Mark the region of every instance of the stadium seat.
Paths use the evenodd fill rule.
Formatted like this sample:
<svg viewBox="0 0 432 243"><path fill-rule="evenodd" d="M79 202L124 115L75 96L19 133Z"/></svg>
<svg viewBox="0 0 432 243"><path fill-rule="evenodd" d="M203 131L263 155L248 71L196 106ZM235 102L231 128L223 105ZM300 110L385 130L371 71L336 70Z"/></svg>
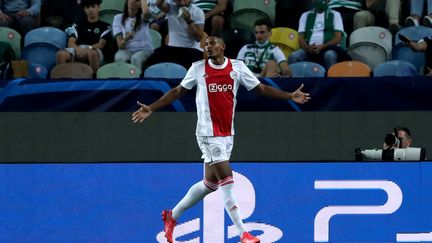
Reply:
<svg viewBox="0 0 432 243"><path fill-rule="evenodd" d="M141 70L135 66L129 63L121 62L115 62L113 63L105 64L98 69L96 76L98 79L119 78L139 78L141 74Z"/></svg>
<svg viewBox="0 0 432 243"><path fill-rule="evenodd" d="M166 62L162 62L164 63L160 63L154 64L148 67L144 72L144 78L173 78L171 79L178 78L182 78L186 75L187 71L187 69L181 65L174 63Z"/></svg>
<svg viewBox="0 0 432 243"><path fill-rule="evenodd" d="M398 43L398 44L394 46L392 53L393 60L402 60L410 63L413 64L416 68L418 72L420 71L423 65L425 65L426 61L426 57L425 52L417 52L413 50L409 47L403 43Z"/></svg>
<svg viewBox="0 0 432 243"><path fill-rule="evenodd" d="M396 34L395 38L394 43L395 46L402 42L399 38L400 33L401 34L410 38L411 40L416 41L417 41L424 38L424 37L428 37L432 36L432 28L424 26L418 25L420 26L411 26L400 29Z"/></svg>
<svg viewBox="0 0 432 243"><path fill-rule="evenodd" d="M392 44L392 34L388 30L381 27L373 26L370 26L362 28L353 31L350 37L350 44L347 50L348 54L355 60L365 63L372 69L377 65L384 62L391 60Z"/></svg>
<svg viewBox="0 0 432 243"><path fill-rule="evenodd" d="M0 41L6 42L10 44L14 50L16 59L17 58L21 58L21 36L18 32L13 29L6 27L0 27Z"/></svg>
<svg viewBox="0 0 432 243"><path fill-rule="evenodd" d="M330 67L327 73L327 77L370 77L372 69L367 64L357 61L343 61L345 62L340 62L335 64Z"/></svg>
<svg viewBox="0 0 432 243"><path fill-rule="evenodd" d="M125 1L115 0L103 0L100 6L100 11L109 10L115 10L119 12L123 12L123 8L124 8Z"/></svg>
<svg viewBox="0 0 432 243"><path fill-rule="evenodd" d="M58 64L51 70L50 74L50 78L53 79L69 78L74 79L92 79L93 77L93 69L88 65L84 63L76 62L72 62L70 63Z"/></svg>
<svg viewBox="0 0 432 243"><path fill-rule="evenodd" d="M418 76L418 72L415 66L412 64L408 62L401 60L393 60L383 63L382 63L375 67L373 71L373 76L375 77L392 76L403 77L414 76Z"/></svg>
<svg viewBox="0 0 432 243"><path fill-rule="evenodd" d="M284 27L278 27L272 29L272 33L270 38L270 42L276 45L284 52L285 56L286 57L287 57L294 51L299 49L300 47L298 37L298 32L295 30L290 28Z"/></svg>
<svg viewBox="0 0 432 243"><path fill-rule="evenodd" d="M325 77L326 70L323 66L317 63L305 61L303 62L299 62L291 64L289 66L292 71L292 77Z"/></svg>
<svg viewBox="0 0 432 243"><path fill-rule="evenodd" d="M231 16L231 28L241 28L246 29L250 31L254 31L254 24L256 20L260 19L265 18L269 19L273 24L275 16L275 0L261 0L257 1L243 0L234 0L233 3L233 12Z"/></svg>
<svg viewBox="0 0 432 243"><path fill-rule="evenodd" d="M50 70L55 66L56 62L56 54L59 49L59 48L55 46L48 43L33 43L33 44L25 46L23 50L23 58L29 62L31 63L40 64L45 67L49 70Z"/></svg>
<svg viewBox="0 0 432 243"><path fill-rule="evenodd" d="M65 32L57 28L53 27L41 27L34 29L27 33L24 38L24 47L34 44L46 43L54 46L58 48L59 49L65 48L67 44L67 36Z"/></svg>
<svg viewBox="0 0 432 243"><path fill-rule="evenodd" d="M254 34L250 30L240 29L231 29L229 30L225 30L222 32L222 36L225 42L226 43L227 43L225 51L225 56L229 57L230 58L236 58L240 49L246 44L252 44L254 41Z"/></svg>
<svg viewBox="0 0 432 243"><path fill-rule="evenodd" d="M102 21L107 23L112 26L114 17L118 14L122 13L121 11L113 10L100 10L99 13L99 19Z"/></svg>
<svg viewBox="0 0 432 243"><path fill-rule="evenodd" d="M162 38L161 34L157 31L153 29L149 28L151 29L149 29L152 40L153 48L155 49L161 46L162 42Z"/></svg>
<svg viewBox="0 0 432 243"><path fill-rule="evenodd" d="M28 74L29 78L40 79L46 79L48 76L48 72L47 68L40 64L34 63L28 63Z"/></svg>

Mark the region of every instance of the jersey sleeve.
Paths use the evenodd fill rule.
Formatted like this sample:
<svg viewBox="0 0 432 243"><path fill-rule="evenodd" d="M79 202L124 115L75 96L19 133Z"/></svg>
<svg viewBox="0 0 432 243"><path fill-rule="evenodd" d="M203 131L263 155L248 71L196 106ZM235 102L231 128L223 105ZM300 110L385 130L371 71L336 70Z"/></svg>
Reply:
<svg viewBox="0 0 432 243"><path fill-rule="evenodd" d="M310 11L303 13L300 18L299 22L298 33L305 33L306 25L307 17Z"/></svg>
<svg viewBox="0 0 432 243"><path fill-rule="evenodd" d="M240 82L245 88L249 91L255 88L260 82L256 76L250 70L244 63L245 62L240 61L240 65L239 65L241 73Z"/></svg>
<svg viewBox="0 0 432 243"><path fill-rule="evenodd" d="M115 38L118 35L123 35L122 31L122 27L121 22L122 14L116 14L113 20L112 27L112 33Z"/></svg>
<svg viewBox="0 0 432 243"><path fill-rule="evenodd" d="M246 45L242 47L239 52L236 59L244 61L245 59L245 53L247 48Z"/></svg>
<svg viewBox="0 0 432 243"><path fill-rule="evenodd" d="M196 86L197 82L195 68L195 64L191 64L193 65L191 66L183 79L180 84L183 87L189 90Z"/></svg>
<svg viewBox="0 0 432 243"><path fill-rule="evenodd" d="M277 46L273 49L273 54L275 59L278 64L284 61L287 61L285 56L281 49Z"/></svg>

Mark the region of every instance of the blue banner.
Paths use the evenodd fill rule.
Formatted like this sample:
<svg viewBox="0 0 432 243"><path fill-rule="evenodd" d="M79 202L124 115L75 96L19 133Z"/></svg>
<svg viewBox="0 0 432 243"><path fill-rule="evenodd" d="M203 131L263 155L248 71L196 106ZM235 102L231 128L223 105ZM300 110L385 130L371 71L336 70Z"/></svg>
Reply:
<svg viewBox="0 0 432 243"><path fill-rule="evenodd" d="M239 88L237 107L237 111L417 111L432 110L432 103L429 99L432 88L432 83L429 77L379 77L377 78L292 78L262 79L261 81L265 84L291 92L298 88L302 83L305 85L303 91L310 93L312 97L311 101L303 105L299 105L283 100L276 100L258 96L252 92L248 92L243 87ZM100 80L46 80L18 79L12 81L0 88L0 111L75 111L112 111L116 112L133 111L137 109L136 100L149 104L180 83L179 79L122 79ZM195 91L191 91L169 106L163 111L195 111Z"/></svg>
<svg viewBox="0 0 432 243"><path fill-rule="evenodd" d="M235 194L247 228L264 242L300 243L323 242L372 242L376 243L399 242L432 242L432 164L428 162L382 162L366 163L361 162L286 163L249 163L233 163L235 186ZM103 163L99 164L0 164L0 242L165 242L160 214L163 209L174 207L192 185L203 178L202 163ZM217 190L182 215L174 232L175 242L233 243L239 241L238 233L224 210L221 195Z"/></svg>

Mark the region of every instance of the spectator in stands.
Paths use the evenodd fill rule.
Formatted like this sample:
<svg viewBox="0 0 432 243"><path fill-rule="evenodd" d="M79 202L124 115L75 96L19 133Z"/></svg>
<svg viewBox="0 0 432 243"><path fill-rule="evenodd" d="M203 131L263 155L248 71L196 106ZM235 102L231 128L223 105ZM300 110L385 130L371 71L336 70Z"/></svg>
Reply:
<svg viewBox="0 0 432 243"><path fill-rule="evenodd" d="M203 59L203 51L200 46L200 42L204 36L204 12L199 8L191 4L191 0L176 0L167 2L164 0L157 0L156 4L161 10L167 14L168 22L168 44L155 49L154 53L147 62L147 66L157 63L164 62L174 62L189 68L193 62Z"/></svg>
<svg viewBox="0 0 432 243"><path fill-rule="evenodd" d="M401 11L401 0L364 0L362 6L363 10L356 13L354 17L354 30L362 27L369 26L380 26L389 29L394 35L400 28L399 22L399 18Z"/></svg>
<svg viewBox="0 0 432 243"><path fill-rule="evenodd" d="M109 24L99 20L99 12L101 0L81 0L81 5L87 17L77 24L75 24L65 30L69 37L68 42L68 47L62 50L58 51L56 56L57 64L76 61L87 63L92 67L95 73L103 60L103 55L102 51L111 37L111 29Z"/></svg>
<svg viewBox="0 0 432 243"><path fill-rule="evenodd" d="M344 50L338 45L341 43L342 33L344 31L342 19L340 13L334 10L329 9L326 0L315 0L313 9L302 14L299 23L299 37L300 49L292 53L288 58L290 64L293 63L303 61L311 61L319 63L325 66L327 70L331 66L339 61L343 61L351 59Z"/></svg>
<svg viewBox="0 0 432 243"><path fill-rule="evenodd" d="M156 1L158 0L148 0L149 11L151 15L149 20L150 22L150 28L151 28L159 32L162 32L162 27L163 29L166 25L166 14L159 9L156 5Z"/></svg>
<svg viewBox="0 0 432 243"><path fill-rule="evenodd" d="M353 21L355 13L356 13L362 9L362 0L330 0L328 5L330 9L332 9L338 11L341 15L344 25L344 30L347 36L350 36L353 30Z"/></svg>
<svg viewBox="0 0 432 243"><path fill-rule="evenodd" d="M152 41L149 30L149 25L148 20L150 16L147 0L125 0L123 13L119 14L114 17L112 29L114 35L119 49L116 53L114 57L115 62L130 62L138 68L142 69L143 65L153 52L153 48Z"/></svg>
<svg viewBox="0 0 432 243"><path fill-rule="evenodd" d="M224 26L226 16L229 16L230 12L226 12L228 5L228 0L193 0L193 4L200 8L204 11L205 15L205 32L213 36L220 36Z"/></svg>
<svg viewBox="0 0 432 243"><path fill-rule="evenodd" d="M407 26L418 26L421 18L423 15L425 0L410 0L410 16L406 18L406 22L405 22ZM423 25L430 27L432 27L432 1L428 0L427 3L427 10L426 14L423 18Z"/></svg>
<svg viewBox="0 0 432 243"><path fill-rule="evenodd" d="M271 24L268 19L260 19L255 22L255 36L256 40L254 44L248 44L242 47L239 52L237 58L238 60L242 60L250 70L254 73L256 77L290 77L292 74L284 54L280 49L280 48L270 43L269 39L271 35Z"/></svg>
<svg viewBox="0 0 432 243"><path fill-rule="evenodd" d="M423 74L427 76L432 76L432 37L425 37L422 39L418 41L414 41L412 40L408 37L406 37L406 39L405 44L415 51L420 51L425 52L426 64L423 69Z"/></svg>
<svg viewBox="0 0 432 243"><path fill-rule="evenodd" d="M0 26L4 26L12 28L16 30L23 36L28 32L33 29L39 27L39 17L41 6L41 0L0 0Z"/></svg>

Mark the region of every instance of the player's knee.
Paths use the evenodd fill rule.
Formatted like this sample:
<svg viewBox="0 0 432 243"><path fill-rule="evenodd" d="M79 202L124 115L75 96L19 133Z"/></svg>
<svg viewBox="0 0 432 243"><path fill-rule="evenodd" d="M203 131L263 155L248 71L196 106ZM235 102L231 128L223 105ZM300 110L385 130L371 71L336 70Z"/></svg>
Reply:
<svg viewBox="0 0 432 243"><path fill-rule="evenodd" d="M217 182L213 182L209 180L205 179L204 178L203 182L207 189L211 190L210 191L209 193L215 191L219 188L219 184L218 186Z"/></svg>

